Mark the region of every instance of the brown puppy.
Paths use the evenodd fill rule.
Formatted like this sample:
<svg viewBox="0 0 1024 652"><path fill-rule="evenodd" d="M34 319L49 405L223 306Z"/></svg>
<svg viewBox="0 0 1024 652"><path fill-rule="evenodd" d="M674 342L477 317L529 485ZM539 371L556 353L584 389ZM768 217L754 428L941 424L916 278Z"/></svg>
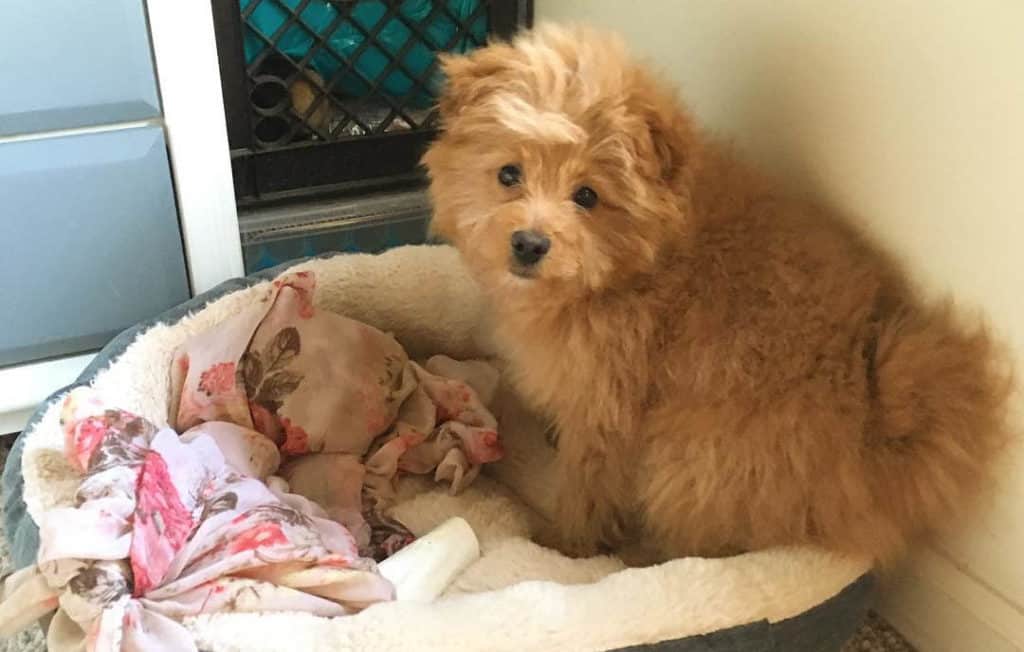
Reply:
<svg viewBox="0 0 1024 652"><path fill-rule="evenodd" d="M584 555L640 537L655 543L663 556L714 555L784 544L811 543L889 561L915 537L943 523L981 489L992 461L1010 437L1005 418L1010 379L984 330L960 326L946 307L925 306L913 295L897 267L837 218L779 196L770 184L697 129L678 99L626 53L615 36L585 29L548 27L443 63L449 81L440 103L444 132L423 159L433 182L434 230L454 243L494 304L498 332L524 396L553 419L560 433L559 548Z"/></svg>

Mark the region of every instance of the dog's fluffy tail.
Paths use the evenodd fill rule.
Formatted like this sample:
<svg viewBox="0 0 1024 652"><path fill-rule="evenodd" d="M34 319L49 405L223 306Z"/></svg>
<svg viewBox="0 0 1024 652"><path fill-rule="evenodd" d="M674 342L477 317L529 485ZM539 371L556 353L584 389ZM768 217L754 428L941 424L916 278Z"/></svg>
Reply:
<svg viewBox="0 0 1024 652"><path fill-rule="evenodd" d="M874 415L865 435L864 458L870 477L876 479L873 503L884 520L869 536L880 562L890 561L903 551L912 537L943 528L988 489L993 463L1013 438L1009 409L1013 385L1010 359L983 326L968 327L960 323L949 304L925 309L909 309L884 319L877 334L870 372Z"/></svg>

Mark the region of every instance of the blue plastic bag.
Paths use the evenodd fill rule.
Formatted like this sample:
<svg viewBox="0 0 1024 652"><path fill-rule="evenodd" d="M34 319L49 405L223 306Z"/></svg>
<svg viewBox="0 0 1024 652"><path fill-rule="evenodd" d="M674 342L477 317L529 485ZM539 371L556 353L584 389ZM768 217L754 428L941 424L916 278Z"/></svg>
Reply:
<svg viewBox="0 0 1024 652"><path fill-rule="evenodd" d="M442 8L430 15L435 4L443 2L451 14L465 23L480 4L480 0L405 0L398 11L402 17L390 17L377 32L377 26L387 12L385 3L379 0L358 0L348 17L330 31L338 17L338 10L326 0L313 0L300 15L303 25L293 24L275 41L275 49L299 63L307 56L316 42L311 29L328 44L315 53L306 65L328 82L356 56L353 67L332 85L332 90L353 97L363 97L369 93L381 74L391 66L390 71L382 81L379 90L391 96L405 98L404 105L425 107L433 102L436 80L433 75L424 78L435 59L437 51L466 52L485 40L487 31L487 12L483 12L469 25L468 34L459 34L458 26ZM270 46L269 42L297 8L302 0L239 0L242 11L258 3L246 22L244 45L246 62L250 64ZM362 48L367 33L375 33L374 43ZM418 25L425 38L410 29L406 21ZM424 83L417 86L410 74ZM390 66L396 58L402 65Z"/></svg>

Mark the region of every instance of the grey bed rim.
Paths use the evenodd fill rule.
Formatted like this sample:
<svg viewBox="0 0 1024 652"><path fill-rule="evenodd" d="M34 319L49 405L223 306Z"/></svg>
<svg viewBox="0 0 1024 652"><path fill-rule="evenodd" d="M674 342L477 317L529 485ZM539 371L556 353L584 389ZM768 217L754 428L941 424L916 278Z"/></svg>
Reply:
<svg viewBox="0 0 1024 652"><path fill-rule="evenodd" d="M826 601L794 617L773 623L766 620L740 624L705 634L622 648L620 652L838 652L843 644L852 637L872 602L876 584L873 575L865 574ZM122 332L104 347L74 383L58 390L39 406L28 422L25 432L37 424L52 401L72 388L90 383L97 373L108 366L142 333L158 323L174 324L188 314L202 309L210 302L227 294L275 277L285 270L308 260L325 259L344 254L326 254L312 258L296 259L242 278L231 279L149 320L144 321ZM22 432L13 446L1 477L4 495L4 531L10 545L14 569L20 569L32 564L39 547L38 528L26 509L23 496L24 482L21 471L24 436Z"/></svg>

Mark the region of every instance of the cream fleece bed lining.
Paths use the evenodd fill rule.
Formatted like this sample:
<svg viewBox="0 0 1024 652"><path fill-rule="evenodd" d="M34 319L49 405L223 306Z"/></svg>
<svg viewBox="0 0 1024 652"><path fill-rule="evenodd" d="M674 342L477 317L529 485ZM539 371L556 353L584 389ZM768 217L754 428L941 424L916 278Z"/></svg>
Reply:
<svg viewBox="0 0 1024 652"><path fill-rule="evenodd" d="M482 558L459 576L443 598L434 604L388 603L377 605L357 615L330 620L303 614L223 614L198 618L189 623L200 649L221 652L236 650L448 650L457 648L489 650L569 650L608 649L681 638L763 620L776 622L799 615L836 595L870 569L866 561L839 557L813 549L776 549L725 559L683 559L645 569L626 569L618 559L569 560L528 540L534 512L546 510L540 426L521 410L498 410L502 436L510 455L490 473L516 489L514 493L491 478L482 477L460 496L452 497L430 484L407 479L395 515L420 535L454 514L467 518L481 540ZM318 278L316 304L392 332L414 357L442 353L458 358L492 356L482 297L449 247L402 247L378 256L352 255L303 262L294 269L313 268ZM110 402L159 423L166 422L171 354L178 344L238 311L259 292L262 283L224 295L172 325L159 324L143 332L110 366L97 374L92 385ZM69 503L78 481L64 459L57 405L51 405L33 429L27 431L23 462L26 506L37 523L46 510Z"/></svg>

